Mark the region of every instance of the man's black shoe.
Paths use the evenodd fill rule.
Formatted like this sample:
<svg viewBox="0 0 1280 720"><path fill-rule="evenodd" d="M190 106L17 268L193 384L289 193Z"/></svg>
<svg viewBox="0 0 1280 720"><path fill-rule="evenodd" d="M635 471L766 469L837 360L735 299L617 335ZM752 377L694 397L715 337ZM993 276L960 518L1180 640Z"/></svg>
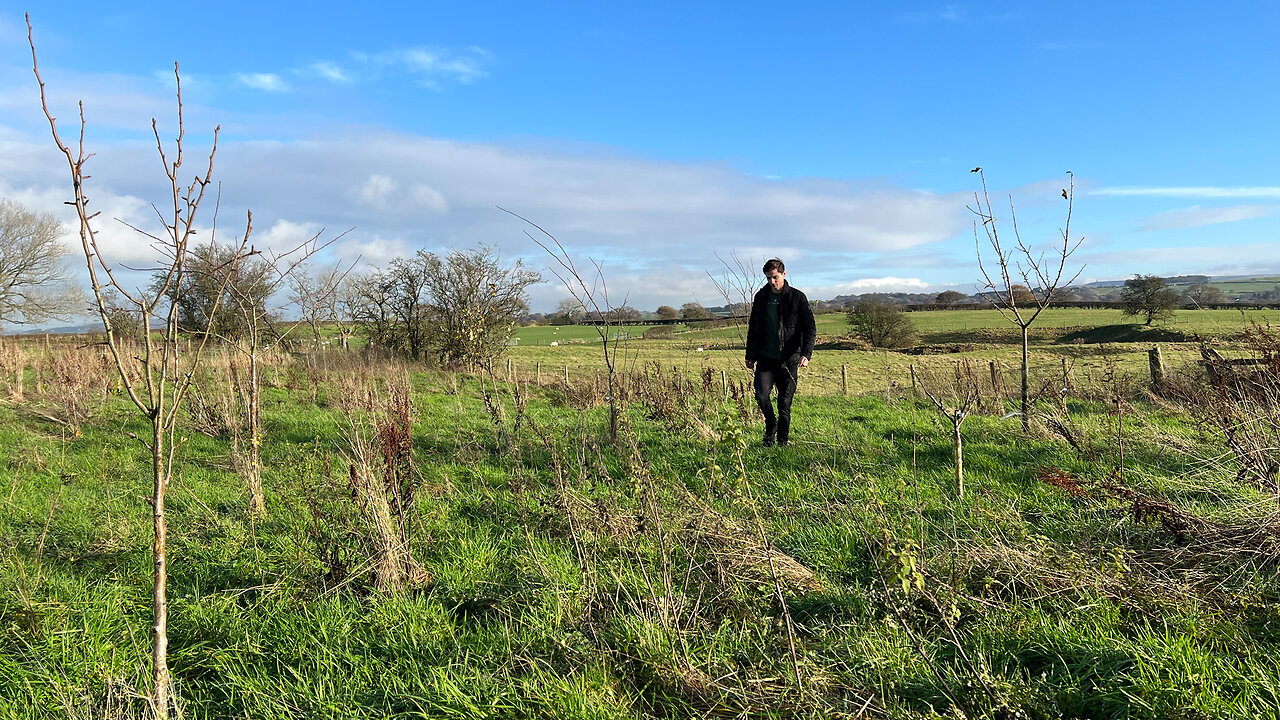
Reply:
<svg viewBox="0 0 1280 720"><path fill-rule="evenodd" d="M785 439L778 440L777 445L781 447L790 447L792 443Z"/></svg>
<svg viewBox="0 0 1280 720"><path fill-rule="evenodd" d="M770 435L766 435L763 439L762 444L763 447L773 447L775 444L775 440L774 436Z"/></svg>

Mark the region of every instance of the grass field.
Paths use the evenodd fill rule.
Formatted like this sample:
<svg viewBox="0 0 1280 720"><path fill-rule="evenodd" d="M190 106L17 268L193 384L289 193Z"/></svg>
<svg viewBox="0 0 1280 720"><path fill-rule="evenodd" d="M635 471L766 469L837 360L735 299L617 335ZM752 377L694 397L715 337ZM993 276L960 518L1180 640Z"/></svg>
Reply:
<svg viewBox="0 0 1280 720"><path fill-rule="evenodd" d="M1280 276L1254 278L1243 280L1232 280L1216 281L1209 284L1220 289L1229 296L1236 293L1271 291L1276 285L1280 285Z"/></svg>
<svg viewBox="0 0 1280 720"><path fill-rule="evenodd" d="M1065 359L1071 381L1088 385L1101 378L1110 364L1139 381L1148 372L1148 349L1159 343L1169 368L1183 368L1201 358L1195 337L1212 340L1228 354L1233 352L1230 339L1252 324L1280 323L1280 311L1180 310L1172 321L1148 328L1115 310L1068 308L1047 310L1032 328L1032 362L1035 376L1043 381L1062 376ZM853 349L845 314L824 314L816 316L819 337L812 365L802 374L802 392L821 394L856 394L909 385L912 365L922 368L945 366L965 357L983 367L995 361L1003 384L1019 363L1019 333L995 310L908 312L924 344L936 346L937 354L916 355L893 351ZM631 339L620 344L620 366L630 369L656 365L690 375L724 372L729 379L749 380L750 374L743 365L739 327L679 330L671 340L640 340L641 330L627 327ZM567 365L571 377L588 378L605 371L604 357L595 327L521 328L522 343L508 352L518 378L563 377ZM563 332L571 339L551 348L547 336L558 337Z"/></svg>
<svg viewBox="0 0 1280 720"><path fill-rule="evenodd" d="M607 409L591 386L599 344L513 347L516 373L529 380L530 363L582 358L569 386L549 377L514 396L511 384L366 360L354 352L281 360L267 369L264 402L267 515L251 517L231 438L206 436L185 422L177 476L170 490L170 656L184 718L318 718L1017 717L1212 718L1275 717L1280 706L1280 580L1273 492L1243 478L1221 436L1177 403L1148 397L1142 384L1146 347L1038 344L1037 377L1112 357L1139 380L1129 389L1113 375L1067 394L1064 417L1047 405L1031 434L1003 415L1011 401L990 393L964 427L967 493L956 493L949 425L910 389L908 364L998 358L1012 387L1007 343L988 342L955 356L826 349L817 354L796 401L793 447L759 448L760 422L749 401L725 400L720 387L653 377L628 402L617 441L607 435ZM74 434L45 417L54 411L29 370L22 391L0 403L0 479L0 718L120 718L144 716L150 641L150 522L146 453L127 433L143 434L145 423L115 394ZM353 427L373 432L369 410L351 410L360 387L408 372L412 386L414 494L407 528L422 579L399 593L377 589L370 525L348 479ZM684 363L685 374L739 361L740 350L678 340L628 342L631 365ZM840 397L837 361L857 370L859 397ZM1074 427L1075 446L1045 428L1051 416Z"/></svg>

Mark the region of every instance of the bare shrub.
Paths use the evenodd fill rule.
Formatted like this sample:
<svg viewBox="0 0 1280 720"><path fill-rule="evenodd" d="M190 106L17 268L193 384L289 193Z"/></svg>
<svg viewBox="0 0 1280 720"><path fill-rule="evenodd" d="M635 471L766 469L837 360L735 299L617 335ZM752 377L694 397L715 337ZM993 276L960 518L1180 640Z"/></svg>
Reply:
<svg viewBox="0 0 1280 720"><path fill-rule="evenodd" d="M226 354L212 357L206 362L198 379L192 385L184 409L189 425L193 430L214 438L236 438L243 430L243 419L240 410L242 403L237 397L238 382L233 358Z"/></svg>
<svg viewBox="0 0 1280 720"><path fill-rule="evenodd" d="M1082 478L1050 466L1037 472L1038 479L1080 502L1108 505L1121 504L1121 514L1136 526L1157 526L1166 540L1127 554L1123 570L1139 570L1151 582L1160 584L1160 594L1164 596L1183 596L1192 589L1218 596L1226 581L1251 574L1239 572L1242 567L1263 568L1280 567L1280 512L1272 511L1258 518L1250 508L1225 519L1217 519L1198 515L1162 497L1130 487L1115 472L1101 479Z"/></svg>
<svg viewBox="0 0 1280 720"><path fill-rule="evenodd" d="M1208 346L1202 348L1203 361L1200 369L1190 372L1189 376L1172 378L1168 386L1170 394L1185 402L1197 420L1217 433L1238 465L1237 478L1273 490L1280 490L1280 331L1255 324L1245 331L1242 338L1245 346L1254 357L1243 361L1226 360Z"/></svg>
<svg viewBox="0 0 1280 720"><path fill-rule="evenodd" d="M632 391L630 399L640 402L647 409L650 418L664 422L677 431L691 433L704 439L713 439L716 433L705 420L709 398L714 396L718 405L720 400L714 393L711 375L704 373L700 385L694 385L675 373L665 373L661 365L655 361L642 368L626 375L624 385Z"/></svg>
<svg viewBox="0 0 1280 720"><path fill-rule="evenodd" d="M11 399L21 400L23 396L23 373L27 363L26 353L20 345L14 342L0 342L0 380Z"/></svg>
<svg viewBox="0 0 1280 720"><path fill-rule="evenodd" d="M79 436L81 425L89 420L101 410L110 392L115 369L113 361L100 350L87 348L77 349L72 348L46 356L41 364L47 383L40 399L41 414L45 417L65 425L74 436Z"/></svg>
<svg viewBox="0 0 1280 720"><path fill-rule="evenodd" d="M346 420L344 458L347 464L351 491L365 522L364 543L373 566L376 588L393 593L425 582L430 578L412 557L410 543L411 517L416 479L412 458L412 430L413 412L408 377L399 375L389 379L381 390L370 384L358 389L353 388L344 412Z"/></svg>

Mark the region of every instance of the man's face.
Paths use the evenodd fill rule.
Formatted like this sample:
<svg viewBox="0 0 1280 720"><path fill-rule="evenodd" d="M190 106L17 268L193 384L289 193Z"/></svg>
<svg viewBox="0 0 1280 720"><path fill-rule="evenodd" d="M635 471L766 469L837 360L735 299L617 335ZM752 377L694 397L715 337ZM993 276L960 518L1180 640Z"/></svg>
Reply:
<svg viewBox="0 0 1280 720"><path fill-rule="evenodd" d="M779 292L783 287L786 275L785 272L775 269L771 269L764 274L771 288L775 292Z"/></svg>

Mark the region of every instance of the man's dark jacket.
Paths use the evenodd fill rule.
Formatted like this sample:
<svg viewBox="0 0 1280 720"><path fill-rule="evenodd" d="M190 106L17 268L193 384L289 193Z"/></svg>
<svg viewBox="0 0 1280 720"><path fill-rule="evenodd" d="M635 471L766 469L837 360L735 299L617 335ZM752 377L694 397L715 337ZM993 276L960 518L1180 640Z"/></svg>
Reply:
<svg viewBox="0 0 1280 720"><path fill-rule="evenodd" d="M816 337L816 325L810 304L804 293L784 281L778 311L778 342L781 360L788 362L798 361L799 357L811 358ZM766 303L771 289L767 284L754 296L748 328L745 360L751 362L763 359L762 352L764 345L763 337L766 332Z"/></svg>

